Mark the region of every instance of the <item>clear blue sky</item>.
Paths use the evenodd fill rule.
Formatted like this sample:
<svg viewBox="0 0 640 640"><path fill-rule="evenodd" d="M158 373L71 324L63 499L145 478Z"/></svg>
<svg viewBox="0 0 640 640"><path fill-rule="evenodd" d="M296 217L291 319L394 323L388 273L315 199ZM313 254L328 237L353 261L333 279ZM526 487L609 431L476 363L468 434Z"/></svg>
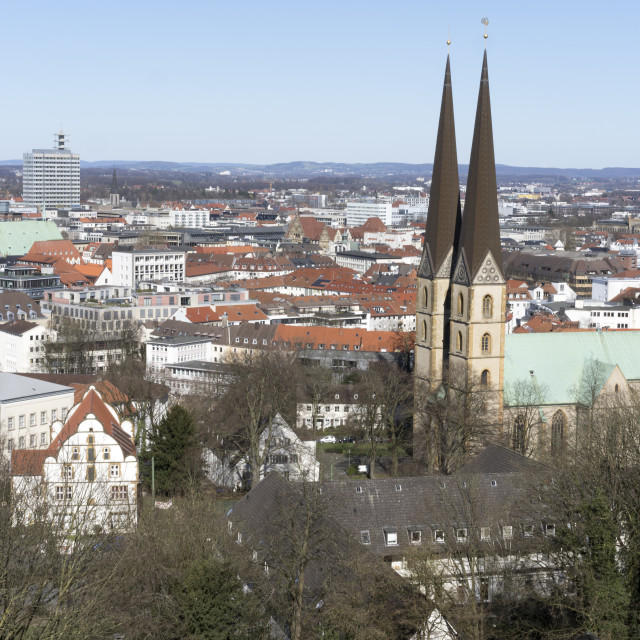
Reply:
<svg viewBox="0 0 640 640"><path fill-rule="evenodd" d="M459 162L467 163L484 45L481 17L490 17L488 51L497 162L516 165L572 167L640 166L639 85L638 81L640 4L632 0L600 2L539 2L372 0L181 0L112 0L105 2L35 0L5 3L3 10L3 93L0 159L18 158L33 147L48 147L60 123L71 137L71 148L85 160L150 160L271 163L298 160L358 162L432 162L446 53L447 27L451 28L451 57Z"/></svg>

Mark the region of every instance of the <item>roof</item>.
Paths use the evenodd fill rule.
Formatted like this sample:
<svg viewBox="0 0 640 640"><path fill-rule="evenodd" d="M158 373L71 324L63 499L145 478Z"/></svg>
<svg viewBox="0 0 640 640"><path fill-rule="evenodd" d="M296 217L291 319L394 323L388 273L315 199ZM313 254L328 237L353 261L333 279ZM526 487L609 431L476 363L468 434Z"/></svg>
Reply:
<svg viewBox="0 0 640 640"><path fill-rule="evenodd" d="M5 222L0 222L0 256L20 256L26 253L31 247L35 241L48 240L61 240L62 236L56 224L52 221L31 221Z"/></svg>
<svg viewBox="0 0 640 640"><path fill-rule="evenodd" d="M220 315L213 310L210 306L202 306L198 307L190 307L185 310L185 314L188 320L192 323L198 323L219 322L221 319Z"/></svg>
<svg viewBox="0 0 640 640"><path fill-rule="evenodd" d="M15 321L10 321L0 325L0 331L10 334L18 336L22 335L32 329L39 326L37 323L31 322L24 320L19 320Z"/></svg>
<svg viewBox="0 0 640 640"><path fill-rule="evenodd" d="M486 49L484 55L474 131L467 181L464 210L460 235L460 250L464 255L470 280L474 279L489 250L502 271L502 258L497 197L497 186L493 139L487 59Z"/></svg>
<svg viewBox="0 0 640 640"><path fill-rule="evenodd" d="M0 372L0 403L12 402L29 398L50 395L56 395L64 393L72 393L73 389L69 387L12 373Z"/></svg>
<svg viewBox="0 0 640 640"><path fill-rule="evenodd" d="M528 471L534 473L548 469L545 465L524 456L517 452L489 442L484 449L471 458L458 472L460 475L473 474L497 474L520 473L524 471Z"/></svg>
<svg viewBox="0 0 640 640"><path fill-rule="evenodd" d="M27 313L31 310L35 311L38 318L42 318L44 317L40 310L40 306L38 302L25 293L16 291L2 290L0 288L0 313L6 313L6 306L10 307L7 310L17 313L19 304L20 310ZM28 308L30 304L32 308Z"/></svg>
<svg viewBox="0 0 640 640"><path fill-rule="evenodd" d="M637 356L640 351L640 331L592 331L588 332L517 333L505 335L505 353L504 378L513 385L518 381L528 380L533 377L542 390L546 404L575 404L584 377L595 363L601 363L600 368L603 376L608 378L616 364L628 381L640 380L640 360ZM508 404L509 387L505 391L505 404Z"/></svg>
<svg viewBox="0 0 640 640"><path fill-rule="evenodd" d="M223 316L226 314L229 322L236 322L240 321L249 322L264 321L268 320L268 316L253 304L243 304L239 305L216 305L215 311L219 316Z"/></svg>
<svg viewBox="0 0 640 640"><path fill-rule="evenodd" d="M435 153L425 237L423 263L420 272L424 275L438 271L449 251L453 246L458 233L461 217L459 179L449 57L447 56L445 75Z"/></svg>

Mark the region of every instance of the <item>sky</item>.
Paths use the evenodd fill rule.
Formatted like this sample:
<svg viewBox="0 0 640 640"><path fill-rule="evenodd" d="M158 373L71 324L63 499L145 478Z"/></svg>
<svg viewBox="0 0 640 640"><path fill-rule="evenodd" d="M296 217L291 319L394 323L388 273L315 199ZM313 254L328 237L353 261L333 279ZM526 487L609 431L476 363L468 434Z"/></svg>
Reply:
<svg viewBox="0 0 640 640"><path fill-rule="evenodd" d="M60 125L71 138L70 148L85 160L151 160L263 164L302 160L328 162L432 162L450 29L450 50L459 162L468 163L484 46L482 17L489 17L487 48L497 163L521 166L595 168L611 166L640 167L640 142L637 26L640 22L640 3L633 0L600 2L513 1L315 0L111 0L104 2L34 0L6 3L3 9L3 94L0 136L0 159L18 158L33 148L49 147Z"/></svg>

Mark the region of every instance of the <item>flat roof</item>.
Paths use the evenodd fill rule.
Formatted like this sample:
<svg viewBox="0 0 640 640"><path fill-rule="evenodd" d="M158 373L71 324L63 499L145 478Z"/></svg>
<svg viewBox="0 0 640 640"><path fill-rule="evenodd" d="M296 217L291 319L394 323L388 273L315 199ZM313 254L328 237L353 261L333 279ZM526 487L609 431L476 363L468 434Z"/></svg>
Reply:
<svg viewBox="0 0 640 640"><path fill-rule="evenodd" d="M0 372L0 404L15 402L26 399L31 398L68 393L73 393L76 391L71 387L61 385L31 378L12 373Z"/></svg>

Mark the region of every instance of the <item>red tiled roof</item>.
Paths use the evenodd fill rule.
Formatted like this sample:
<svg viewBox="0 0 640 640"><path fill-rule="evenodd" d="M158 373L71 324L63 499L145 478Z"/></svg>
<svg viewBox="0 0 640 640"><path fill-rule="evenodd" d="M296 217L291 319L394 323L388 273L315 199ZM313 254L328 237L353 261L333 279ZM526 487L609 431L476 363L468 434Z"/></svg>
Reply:
<svg viewBox="0 0 640 640"><path fill-rule="evenodd" d="M185 315L191 323L196 323L219 322L221 319L220 315L213 310L210 306L202 306L200 307L190 307L185 310Z"/></svg>

